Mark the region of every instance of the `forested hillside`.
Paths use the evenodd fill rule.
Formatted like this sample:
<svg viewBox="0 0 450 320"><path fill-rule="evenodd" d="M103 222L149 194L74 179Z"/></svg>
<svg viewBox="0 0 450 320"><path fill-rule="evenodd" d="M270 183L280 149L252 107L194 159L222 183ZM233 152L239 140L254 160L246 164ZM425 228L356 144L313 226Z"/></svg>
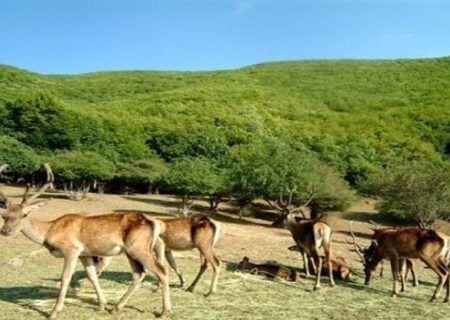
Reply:
<svg viewBox="0 0 450 320"><path fill-rule="evenodd" d="M320 209L346 206L352 195L351 188L366 192L380 192L380 176L388 169L414 162L427 162L446 166L450 145L450 58L409 60L385 60L297 61L261 64L234 70L207 72L165 72L143 71L102 72L77 75L42 75L0 64L0 162L9 162L9 177L32 176L43 161L50 161L60 182L82 185L100 182L111 192L131 187L140 190L157 186L163 191L184 195L233 196L245 203L256 197L275 199L281 194L293 193L295 202L304 201L313 193Z"/></svg>

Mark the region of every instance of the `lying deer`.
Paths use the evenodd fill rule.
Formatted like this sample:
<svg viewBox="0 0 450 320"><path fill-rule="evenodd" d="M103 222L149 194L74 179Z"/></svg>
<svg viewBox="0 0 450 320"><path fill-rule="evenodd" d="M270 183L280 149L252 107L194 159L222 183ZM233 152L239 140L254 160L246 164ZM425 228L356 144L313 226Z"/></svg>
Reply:
<svg viewBox="0 0 450 320"><path fill-rule="evenodd" d="M200 253L201 264L200 269L195 279L186 291L193 292L199 280L207 268L208 263L212 265L213 271L213 276L210 289L206 296L210 295L216 292L219 274L221 266L221 261L216 255L213 248L219 239L221 231L221 224L206 216L192 216L194 217L172 218L158 218L162 225L160 237L163 241L157 241L155 248L156 255L161 262L165 256L170 266L176 273L180 281L180 285L183 286L185 282L184 277L177 267L172 251L182 251L197 248ZM109 265L110 259L106 257L98 257L97 272L100 273Z"/></svg>
<svg viewBox="0 0 450 320"><path fill-rule="evenodd" d="M332 271L334 277L344 281L350 280L352 273L348 264L344 258L339 256L331 259ZM325 256L321 256L322 260L326 262L322 269L322 275L328 275L328 267L327 269L328 264ZM299 245L294 245L289 247L288 246L288 250L293 251L300 251ZM314 270L314 265L312 259L308 259L308 265L310 269Z"/></svg>
<svg viewBox="0 0 450 320"><path fill-rule="evenodd" d="M328 270L328 274L330 281L330 286L334 286L335 284L333 277L332 266L331 262L332 258L331 249L331 228L324 222L319 220L305 219L296 215L295 213L288 213L284 221L286 228L291 232L293 239L303 254L304 266L308 275L309 273L309 269L306 256L308 256L312 258L315 265L316 281L313 290L320 288L320 279L322 272L323 259L319 254L319 249L323 247L323 249Z"/></svg>
<svg viewBox="0 0 450 320"><path fill-rule="evenodd" d="M250 262L249 258L245 256L238 264L238 270L248 271L253 274L263 275L269 278L279 278L292 281L298 281L300 278L300 273L291 268L285 266L272 264L268 263L264 264L255 264Z"/></svg>
<svg viewBox="0 0 450 320"><path fill-rule="evenodd" d="M449 274L446 259L448 255L449 249L448 237L433 230L425 229L417 227L409 227L411 228L390 229L383 232L375 233L371 244L368 248L362 249L358 245L359 254L363 257L364 269L366 275L365 282L366 286L370 284L371 276L377 265L384 259L390 259L393 277L393 296L398 295L399 263L400 258L416 259L420 259L438 275L438 282L431 299L433 302L440 294L444 284L447 280ZM447 292L444 302L449 301L449 289L447 286Z"/></svg>
<svg viewBox="0 0 450 320"><path fill-rule="evenodd" d="M21 232L32 241L41 245L48 249L53 256L64 258L64 265L62 277L61 289L55 306L50 315L49 319L56 319L58 315L63 309L65 297L78 259L82 262L88 277L95 289L97 296L100 310L105 309L106 301L99 285L92 256L111 256L125 253L130 264L133 274L133 281L129 288L116 305L114 311L122 310L133 292L137 289L144 278L146 269L154 272L162 286L162 315L168 314L171 308L169 291L167 270L155 257L152 250L159 237L161 226L159 222L137 213L117 214L109 214L98 216L87 216L80 214L68 214L51 221L38 221L29 215L32 211L46 204L49 201L34 201L46 191L53 181L53 175L50 168L46 163L47 177L47 183L41 187L37 193L29 198L29 187L27 187L20 204L13 204L7 200L3 208L7 210L2 215L4 224L0 232L3 236L11 236L17 233Z"/></svg>

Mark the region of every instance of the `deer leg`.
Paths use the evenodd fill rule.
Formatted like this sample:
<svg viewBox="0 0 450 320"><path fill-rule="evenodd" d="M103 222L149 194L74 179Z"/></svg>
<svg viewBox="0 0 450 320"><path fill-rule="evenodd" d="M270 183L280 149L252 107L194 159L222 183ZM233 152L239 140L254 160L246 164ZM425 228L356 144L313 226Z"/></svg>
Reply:
<svg viewBox="0 0 450 320"><path fill-rule="evenodd" d="M159 281L162 291L162 300L163 308L160 316L166 316L170 313L171 307L168 274L167 270L164 265L159 262L153 255L150 251L144 251L139 260L144 267L146 269L151 271L155 274Z"/></svg>
<svg viewBox="0 0 450 320"><path fill-rule="evenodd" d="M414 287L419 285L419 283L417 275L415 269L414 262L410 260L406 260L407 270L410 270L413 280L413 285Z"/></svg>
<svg viewBox="0 0 450 320"><path fill-rule="evenodd" d="M145 276L144 266L139 262L127 254L128 261L132 270L132 282L129 287L125 294L121 297L119 301L115 306L112 312L118 312L122 310L127 303L130 297L134 292L135 290L139 288Z"/></svg>
<svg viewBox="0 0 450 320"><path fill-rule="evenodd" d="M76 267L76 263L78 258L78 253L73 253L64 257L64 265L63 270L61 287L59 295L55 306L50 314L49 319L57 319L58 314L62 311L64 304L65 297L73 274Z"/></svg>
<svg viewBox="0 0 450 320"><path fill-rule="evenodd" d="M178 277L180 282L180 287L183 287L185 280L182 273L179 270L177 266L176 261L173 255L172 251L168 250L165 251L165 256L171 268L174 270Z"/></svg>
<svg viewBox="0 0 450 320"><path fill-rule="evenodd" d="M403 259L403 258L399 260L400 277L401 285L401 292L405 292L405 282L407 278L408 270L406 264L406 259Z"/></svg>
<svg viewBox="0 0 450 320"><path fill-rule="evenodd" d="M383 264L383 259L380 263L380 272L379 276L382 277L383 277L383 273L384 269Z"/></svg>
<svg viewBox="0 0 450 320"><path fill-rule="evenodd" d="M309 258L306 252L303 248L299 243L297 243L297 247L299 248L300 255L302 256L303 262L304 267L306 276L308 278L310 277L309 260ZM313 266L314 268L316 267L314 266Z"/></svg>
<svg viewBox="0 0 450 320"><path fill-rule="evenodd" d="M313 257L316 264L317 269L316 270L316 281L313 290L314 291L320 288L320 281L322 269L322 265L323 263L322 259L316 250L312 254Z"/></svg>
<svg viewBox="0 0 450 320"><path fill-rule="evenodd" d="M397 254L395 253L394 253L390 260L393 279L393 289L392 296L394 297L398 295L398 286L399 266L399 259Z"/></svg>
<svg viewBox="0 0 450 320"><path fill-rule="evenodd" d="M100 277L103 271L110 265L112 258L113 257L97 257L97 261L96 262L94 258L95 266L98 277Z"/></svg>
<svg viewBox="0 0 450 320"><path fill-rule="evenodd" d="M211 284L211 286L209 292L204 296L208 296L215 293L216 292L219 275L221 267L222 264L220 260L215 254L213 251L212 247L206 247L208 248L199 247L200 251L203 255L208 263L212 266L213 270L213 274Z"/></svg>
<svg viewBox="0 0 450 320"><path fill-rule="evenodd" d="M440 265L439 261L434 260L431 258L425 256L421 256L420 259L435 272L438 276L438 282L435 290L430 301L433 302L440 294L442 290L444 283L447 281L448 275L447 267L444 264Z"/></svg>
<svg viewBox="0 0 450 320"><path fill-rule="evenodd" d="M446 280L446 295L444 301L445 302L449 302L450 290L450 276L448 276Z"/></svg>
<svg viewBox="0 0 450 320"><path fill-rule="evenodd" d="M103 294L100 286L98 280L95 263L94 264L94 259L91 257L80 257L80 261L81 261L86 271L87 275L88 278L94 287L95 290L97 295L99 307L98 308L99 311L103 311L105 307L106 303L106 300Z"/></svg>
<svg viewBox="0 0 450 320"><path fill-rule="evenodd" d="M332 267L331 256L332 258L331 252L331 248L327 248L326 250L325 248L325 256L327 261L328 273L330 284L329 282L330 287L336 286L335 285L335 284Z"/></svg>
<svg viewBox="0 0 450 320"><path fill-rule="evenodd" d="M188 288L187 291L192 292L193 292L197 284L197 283L207 268L207 261L204 255L200 252L200 254L201 264L200 269L196 277L192 283Z"/></svg>

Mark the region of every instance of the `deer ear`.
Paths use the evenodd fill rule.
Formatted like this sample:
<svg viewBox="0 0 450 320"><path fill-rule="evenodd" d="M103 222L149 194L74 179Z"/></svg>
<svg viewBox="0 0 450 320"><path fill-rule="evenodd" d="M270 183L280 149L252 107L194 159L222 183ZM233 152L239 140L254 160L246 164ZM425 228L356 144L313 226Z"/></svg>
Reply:
<svg viewBox="0 0 450 320"><path fill-rule="evenodd" d="M22 212L26 215L30 214L33 211L48 204L48 202L51 200L41 200L43 201L38 201L33 203L33 204L28 205L24 205L23 209L22 207Z"/></svg>

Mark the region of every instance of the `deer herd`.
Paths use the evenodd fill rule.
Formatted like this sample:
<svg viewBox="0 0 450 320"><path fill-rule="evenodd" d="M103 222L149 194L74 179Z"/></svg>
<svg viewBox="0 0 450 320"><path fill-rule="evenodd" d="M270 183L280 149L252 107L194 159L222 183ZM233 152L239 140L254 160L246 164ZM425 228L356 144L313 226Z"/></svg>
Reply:
<svg viewBox="0 0 450 320"><path fill-rule="evenodd" d="M192 292L208 266L212 265L213 275L207 296L216 292L222 262L213 251L221 233L221 224L206 216L198 216L178 218L156 218L143 213L115 213L91 216L83 214L66 214L52 221L39 221L29 214L34 210L47 204L48 200L37 200L52 185L54 177L49 164L44 164L47 174L47 182L34 194L29 196L30 186L26 187L21 203L11 203L5 195L0 192L0 206L4 223L0 231L2 236L11 236L20 232L34 242L43 246L54 256L64 259L60 291L54 307L48 319L56 319L63 308L65 297L78 260L80 260L96 292L99 310L104 310L107 304L98 281L98 277L111 261L111 257L124 253L130 265L132 274L132 281L127 290L111 311L116 312L123 309L131 296L139 287L145 276L145 271L151 271L157 278L162 295L162 316L168 315L171 309L168 274L165 264L165 259L176 274L182 287L185 282L183 275L178 269L172 251L189 250L196 248L200 254L200 270L192 283L187 290ZM438 280L431 301L436 299L446 284L445 302L449 301L450 289L449 273L450 247L450 238L441 232L420 227L392 228L375 228L370 246L364 248L359 245L350 224L350 233L353 239L353 247L363 264L365 276L365 284L369 285L374 271L385 259L390 261L393 278L393 296L399 293L398 282L401 281L401 291L405 290L405 277L408 272L412 273L415 286L418 282L413 261L419 259L437 274ZM307 219L304 214L298 215L299 210L284 206L282 224L290 232L295 243L289 250L298 252L302 255L306 277L315 274L314 290L320 288L321 275L328 275L330 287L335 285L334 277L346 281L350 279L351 272L346 261L341 257L332 257L332 231L330 226L319 218ZM238 265L239 269L295 281L299 279L298 271L286 266L252 264L246 256ZM0 165L0 173L7 168L7 165Z"/></svg>

